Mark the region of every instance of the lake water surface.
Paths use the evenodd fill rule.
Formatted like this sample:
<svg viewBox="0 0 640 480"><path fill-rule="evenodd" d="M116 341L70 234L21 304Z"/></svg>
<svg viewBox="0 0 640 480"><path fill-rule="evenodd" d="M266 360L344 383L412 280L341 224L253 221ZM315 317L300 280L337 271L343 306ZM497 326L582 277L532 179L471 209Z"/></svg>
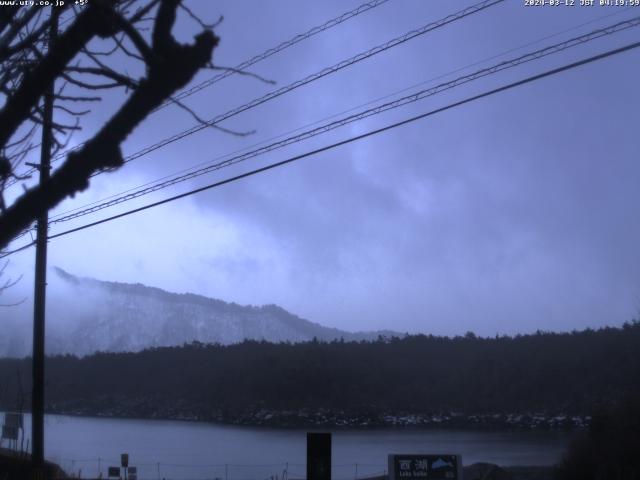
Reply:
<svg viewBox="0 0 640 480"><path fill-rule="evenodd" d="M289 479L305 477L306 431L226 426L193 422L95 418L47 415L45 419L45 456L58 463L70 473L82 470L82 477L97 476L100 471L106 479L107 466L119 466L121 453L129 452L131 465L138 466L138 479L212 479L231 480L266 479L277 474L280 479L286 469ZM464 465L481 461L505 465L550 465L558 461L570 438L570 433L542 431L492 432L454 430L427 430L398 429L394 430L334 430L332 451L334 480L350 480L385 472L388 453L461 453ZM25 417L26 438L30 437L30 419Z"/></svg>

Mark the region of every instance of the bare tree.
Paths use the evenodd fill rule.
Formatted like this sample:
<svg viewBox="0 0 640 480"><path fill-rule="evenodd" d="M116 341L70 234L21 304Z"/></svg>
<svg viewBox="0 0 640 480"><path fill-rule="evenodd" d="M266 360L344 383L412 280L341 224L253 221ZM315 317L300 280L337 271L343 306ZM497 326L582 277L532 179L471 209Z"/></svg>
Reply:
<svg viewBox="0 0 640 480"><path fill-rule="evenodd" d="M0 8L0 98L5 100L0 110L0 250L44 213L66 198L86 189L91 176L100 171L116 169L124 164L120 145L153 110L170 99L174 92L188 84L195 74L203 68L212 68L211 56L219 41L212 31L215 24L206 24L179 0L92 0L80 6L66 5L50 8L9 6ZM53 83L56 117L52 125L54 152L64 149L71 133L81 128L80 118L90 110L85 107L101 100L100 93L106 90L123 89L128 94L115 113L86 141L67 155L48 181L26 190L8 206L3 199L5 186L20 180L18 167L37 146L33 137L43 123L42 98ZM196 24L199 31L192 44L182 44L175 40L172 31L179 11L185 13ZM133 62L141 73L138 79L127 72ZM49 33L59 22L60 26L54 41L49 41Z"/></svg>
<svg viewBox="0 0 640 480"><path fill-rule="evenodd" d="M0 267L0 297L9 289L17 284L21 280L22 275L15 279L10 278L2 279L5 273L5 271L9 263L9 260L6 260ZM22 300L10 303L5 303L0 300L0 307L8 307L15 306L19 305L25 301L24 297Z"/></svg>

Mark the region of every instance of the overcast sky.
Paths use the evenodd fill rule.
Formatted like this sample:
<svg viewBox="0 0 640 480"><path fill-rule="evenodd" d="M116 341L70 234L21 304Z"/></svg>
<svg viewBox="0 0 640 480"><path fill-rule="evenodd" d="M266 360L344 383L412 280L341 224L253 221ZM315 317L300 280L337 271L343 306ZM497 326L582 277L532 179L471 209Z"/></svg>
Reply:
<svg viewBox="0 0 640 480"><path fill-rule="evenodd" d="M191 292L243 304L277 304L310 321L349 330L388 329L439 334L459 334L470 330L483 335L617 325L637 317L640 309L640 109L640 51L635 50L469 104L302 161L50 242L49 263L80 276L151 285L175 292ZM640 8L602 7L526 7L523 0L508 1L415 39L230 119L223 126L256 133L243 138L208 129L128 164L118 172L95 177L88 191L62 204L54 214L92 202L263 141L421 83L430 86L639 14ZM392 0L256 65L249 70L277 82L276 86L235 74L185 101L207 119L474 3L467 1ZM536 73L638 40L640 27L553 55L271 153L95 214L51 228L54 233L179 193L427 111ZM222 39L214 54L215 65L232 66L357 6L363 1L192 1L187 3L207 21L225 15L216 32ZM124 145L125 155L194 125L188 114L172 106L152 115ZM25 274L19 287L5 297L31 296L34 250L13 256L10 275ZM76 143L89 135L123 98L121 93L112 95L88 117ZM189 40L200 27L183 17L175 31L180 39ZM531 45L452 74L456 70L527 44ZM215 74L210 71L201 73L194 84Z"/></svg>

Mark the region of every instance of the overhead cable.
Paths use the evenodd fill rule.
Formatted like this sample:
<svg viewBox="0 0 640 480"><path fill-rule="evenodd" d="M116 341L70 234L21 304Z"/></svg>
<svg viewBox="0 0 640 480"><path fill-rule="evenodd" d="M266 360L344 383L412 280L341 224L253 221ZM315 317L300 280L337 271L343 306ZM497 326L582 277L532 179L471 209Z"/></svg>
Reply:
<svg viewBox="0 0 640 480"><path fill-rule="evenodd" d="M173 100L180 100L200 91L222 80L239 72L243 72L249 67L256 64L305 40L354 18L359 15L375 8L389 1L390 0L372 0L327 21L320 25L316 26L301 34L298 34L274 47L268 49L263 52L244 61L232 68L223 70L222 72L212 77L173 96ZM85 143L84 142L54 157L53 161L56 161L67 156L71 152L83 147ZM153 110L154 112L174 103L169 100ZM21 177L29 176L37 170L33 168L20 175ZM15 183L19 180L8 182L6 189ZM70 17L61 23L65 23L74 17Z"/></svg>
<svg viewBox="0 0 640 480"><path fill-rule="evenodd" d="M50 225L64 222L114 206L171 186L230 166L258 156L308 139L351 123L401 107L438 94L442 92L487 76L589 42L607 35L617 33L640 24L639 16L601 29L540 49L457 78L430 88L422 90L400 98L348 116L284 139L232 157L223 161L209 165L129 193L116 197L104 202L78 209L70 213L53 217L50 221Z"/></svg>
<svg viewBox="0 0 640 480"><path fill-rule="evenodd" d="M57 218L89 207L143 188L185 173L194 171L205 165L210 165L214 162L237 155L243 152L247 152L259 146L271 143L276 140L304 130L321 123L355 111L359 109L393 97L419 87L447 77L451 75L500 57L536 44L601 20L627 11L634 7L629 7L623 10L610 13L535 40L491 56L429 79L359 105L323 118L245 147L217 157L213 160L200 163L196 165L128 189L124 191L110 195L81 206L75 207L52 216L51 218Z"/></svg>
<svg viewBox="0 0 640 480"><path fill-rule="evenodd" d="M53 239L61 237L136 213L227 184L316 155L323 152L373 136L428 117L510 89L530 83L591 63L640 47L640 42L635 42L627 45L540 73L467 98L427 112L350 138L277 162L180 194L115 215L49 236L48 239ZM1 257L6 257L30 247L35 243L30 243L12 251L4 253Z"/></svg>

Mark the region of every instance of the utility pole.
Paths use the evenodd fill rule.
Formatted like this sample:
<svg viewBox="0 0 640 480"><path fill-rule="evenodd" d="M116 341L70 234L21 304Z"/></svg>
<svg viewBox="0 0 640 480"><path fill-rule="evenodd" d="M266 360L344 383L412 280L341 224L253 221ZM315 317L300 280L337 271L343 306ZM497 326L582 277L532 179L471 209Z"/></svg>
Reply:
<svg viewBox="0 0 640 480"><path fill-rule="evenodd" d="M46 211L37 219L37 228L35 276L33 342L32 379L32 456L33 480L41 480L45 479L44 462L44 398L45 320L47 251L48 221L48 212ZM42 122L41 156L39 167L39 182L41 186L48 181L50 176L50 164L53 139L53 132L52 125L55 81L52 81L44 95ZM52 6L48 50L50 51L57 35L58 23L58 16L56 7Z"/></svg>

